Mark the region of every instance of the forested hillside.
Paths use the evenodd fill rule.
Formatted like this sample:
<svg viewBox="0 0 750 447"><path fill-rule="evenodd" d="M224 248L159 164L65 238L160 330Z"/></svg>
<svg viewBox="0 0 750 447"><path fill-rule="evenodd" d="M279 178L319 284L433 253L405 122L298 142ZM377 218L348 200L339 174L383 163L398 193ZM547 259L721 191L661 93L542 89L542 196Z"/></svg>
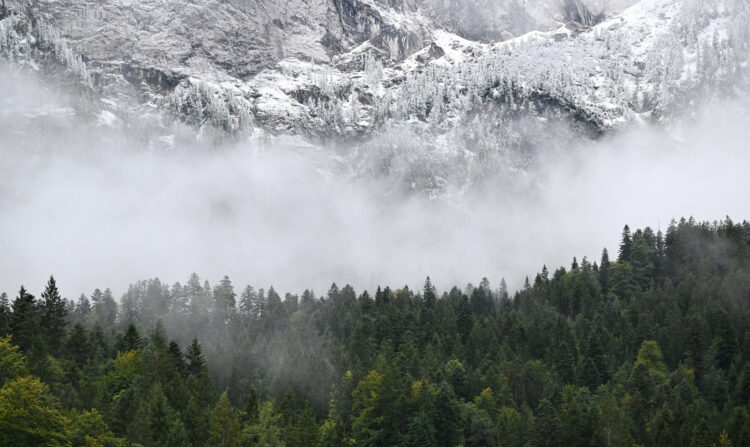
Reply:
<svg viewBox="0 0 750 447"><path fill-rule="evenodd" d="M545 267L510 296L504 282L494 289L487 280L439 294L428 278L422 290L379 288L372 294L333 284L324 297L310 291L282 296L273 289L238 288L226 277L213 287L194 274L183 284L166 285L157 279L136 282L118 302L109 289L73 300L63 299L53 277L37 298L22 286L15 297L0 295L0 358L0 445L147 446L217 445L302 446L542 446L551 445L750 446L750 223L727 220L713 223L673 222L664 235L649 228L632 232L625 226L617 255L604 252L596 262L583 258L553 271ZM409 262L404 259L382 259L386 262Z"/></svg>

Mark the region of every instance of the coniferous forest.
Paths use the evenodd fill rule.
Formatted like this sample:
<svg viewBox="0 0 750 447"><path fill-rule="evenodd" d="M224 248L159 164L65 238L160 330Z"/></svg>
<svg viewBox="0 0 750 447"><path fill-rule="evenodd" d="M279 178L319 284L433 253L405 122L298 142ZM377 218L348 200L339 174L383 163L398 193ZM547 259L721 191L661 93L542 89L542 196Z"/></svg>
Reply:
<svg viewBox="0 0 750 447"><path fill-rule="evenodd" d="M422 290L383 287L369 293L334 284L322 297L307 289L301 295L281 294L273 288L239 287L226 277L213 286L193 273L185 283L166 284L155 278L134 283L118 301L109 289L65 300L52 277L37 297L22 285L15 295L0 295L0 440L1 446L520 446L749 446L750 434L750 223L727 220L711 223L684 219L671 224L664 235L649 228L632 231L625 226L617 253L602 252L600 260L572 259L571 264L554 270L544 267L511 294L503 281L495 287L487 280L438 292L428 277Z"/></svg>

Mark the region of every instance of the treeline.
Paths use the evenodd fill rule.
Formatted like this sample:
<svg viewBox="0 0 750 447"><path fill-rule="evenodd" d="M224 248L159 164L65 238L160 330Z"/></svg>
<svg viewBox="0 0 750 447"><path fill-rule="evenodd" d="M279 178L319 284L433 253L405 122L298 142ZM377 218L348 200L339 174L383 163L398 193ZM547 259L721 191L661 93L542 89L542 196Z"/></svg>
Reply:
<svg viewBox="0 0 750 447"><path fill-rule="evenodd" d="M213 286L193 274L185 284L166 285L155 279L134 283L118 303L108 289L71 301L62 298L52 277L38 300L22 287L15 299L0 295L0 333L11 336L0 340L0 445L71 445L452 446L621 446L741 446L750 445L750 223L727 220L713 223L684 220L672 223L664 235L649 228L632 232L625 226L617 256L611 259L606 249L595 263L585 258L551 272L545 267L511 297L503 282L494 290L486 280L439 294L428 278L422 290L379 288L372 295L334 284L323 298L308 290L297 296L247 286L238 293L228 277Z"/></svg>

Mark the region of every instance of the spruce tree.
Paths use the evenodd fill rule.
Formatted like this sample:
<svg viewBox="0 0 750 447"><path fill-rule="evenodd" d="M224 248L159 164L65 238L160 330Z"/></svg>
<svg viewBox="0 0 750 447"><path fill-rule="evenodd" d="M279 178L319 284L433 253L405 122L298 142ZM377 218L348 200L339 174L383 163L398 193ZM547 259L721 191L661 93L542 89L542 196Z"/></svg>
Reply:
<svg viewBox="0 0 750 447"><path fill-rule="evenodd" d="M67 343L67 350L68 354L79 366L84 364L88 361L90 354L90 345L88 337L82 323L76 323L72 330Z"/></svg>
<svg viewBox="0 0 750 447"><path fill-rule="evenodd" d="M127 352L132 350L136 350L142 347L142 341L137 329L134 324L130 323L127 328L125 334L118 347L118 351L123 352Z"/></svg>
<svg viewBox="0 0 750 447"><path fill-rule="evenodd" d="M472 310L467 296L462 294L456 313L456 322L461 339L465 343L473 326L473 319Z"/></svg>
<svg viewBox="0 0 750 447"><path fill-rule="evenodd" d="M183 355L176 341L172 340L168 346L168 352L172 360L175 369L183 376L186 374L187 368Z"/></svg>
<svg viewBox="0 0 750 447"><path fill-rule="evenodd" d="M39 310L34 296L27 292L24 286L20 287L19 294L13 302L12 307L12 313L10 321L10 329L13 336L13 342L24 351L29 351L34 343L34 338L41 334L40 324L41 320Z"/></svg>
<svg viewBox="0 0 750 447"><path fill-rule="evenodd" d="M104 292L102 296L102 312L103 322L109 327L114 325L118 315L118 308L117 303L114 298L111 290L108 287Z"/></svg>
<svg viewBox="0 0 750 447"><path fill-rule="evenodd" d="M0 294L0 337L6 336L9 333L10 329L11 309L7 294L4 292Z"/></svg>
<svg viewBox="0 0 750 447"><path fill-rule="evenodd" d="M84 324L92 311L90 301L85 294L81 294L79 298L75 307L75 313L73 321Z"/></svg>
<svg viewBox="0 0 750 447"><path fill-rule="evenodd" d="M625 225L622 233L621 240L618 257L617 261L621 263L624 262L629 262L631 258L632 239L630 230L628 225Z"/></svg>
<svg viewBox="0 0 750 447"><path fill-rule="evenodd" d="M437 300L435 288L432 283L428 275L425 282L423 292L423 297L426 307L430 308L434 308Z"/></svg>
<svg viewBox="0 0 750 447"><path fill-rule="evenodd" d="M556 410L547 398L542 398L536 409L533 430L533 438L535 446L553 446L558 445L560 432L559 419Z"/></svg>
<svg viewBox="0 0 750 447"><path fill-rule="evenodd" d="M187 350L185 356L187 363L187 372L189 375L198 376L202 375L206 370L206 365L201 346L195 337Z"/></svg>
<svg viewBox="0 0 750 447"><path fill-rule="evenodd" d="M232 406L228 399L226 390L220 397L217 404L211 413L210 420L210 434L208 446L227 447L239 446L241 441L240 424L235 410Z"/></svg>
<svg viewBox="0 0 750 447"><path fill-rule="evenodd" d="M609 285L609 275L610 263L608 251L605 247L602 252L599 268L599 277L602 293L606 295Z"/></svg>
<svg viewBox="0 0 750 447"><path fill-rule="evenodd" d="M66 328L66 318L67 314L66 303L61 297L54 278L55 277L51 276L44 291L41 296L43 301L41 302L42 318L42 328L45 334L45 340L49 349L52 354L57 354L62 344Z"/></svg>

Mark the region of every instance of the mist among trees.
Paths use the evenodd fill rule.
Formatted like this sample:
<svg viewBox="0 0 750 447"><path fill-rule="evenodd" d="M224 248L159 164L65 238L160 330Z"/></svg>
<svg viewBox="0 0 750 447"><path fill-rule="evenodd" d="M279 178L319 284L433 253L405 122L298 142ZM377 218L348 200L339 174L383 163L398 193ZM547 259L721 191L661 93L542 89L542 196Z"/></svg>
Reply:
<svg viewBox="0 0 750 447"><path fill-rule="evenodd" d="M604 250L598 260L573 258L570 265L551 269L545 266L516 292L485 280L439 292L428 277L421 290L383 287L370 292L334 284L324 293L283 294L272 287L240 286L226 277L213 284L192 273L184 283L165 284L156 278L134 282L118 300L108 288L72 299L65 299L52 277L38 297L22 286L14 296L0 295L0 300L0 432L1 445L145 445L380 446L707 445L750 445L750 310L748 306L750 243L750 222L734 223L729 218L720 222L673 221L665 232L624 227L617 252Z"/></svg>

